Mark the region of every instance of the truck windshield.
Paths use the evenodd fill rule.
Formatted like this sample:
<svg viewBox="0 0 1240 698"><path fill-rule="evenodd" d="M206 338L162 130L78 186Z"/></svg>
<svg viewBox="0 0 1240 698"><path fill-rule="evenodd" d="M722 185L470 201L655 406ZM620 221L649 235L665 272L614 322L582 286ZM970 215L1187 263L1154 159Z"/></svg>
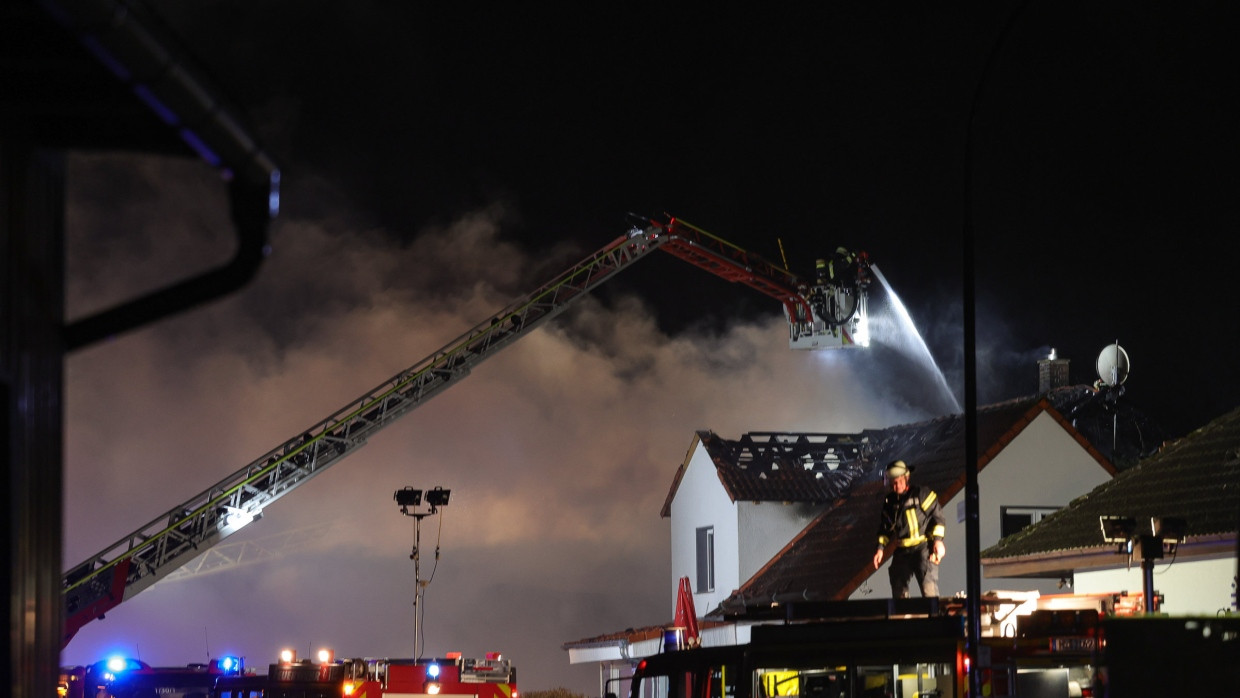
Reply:
<svg viewBox="0 0 1240 698"><path fill-rule="evenodd" d="M782 661L756 661L743 669L738 663L648 670L635 677L631 698L856 698L896 696L934 698L958 695L953 664L929 662L875 664L798 661L784 657Z"/></svg>
<svg viewBox="0 0 1240 698"><path fill-rule="evenodd" d="M875 665L836 665L768 666L756 668L753 673L753 698L847 698L877 696L918 696L926 698L954 695L955 682L950 665L933 663L904 663Z"/></svg>

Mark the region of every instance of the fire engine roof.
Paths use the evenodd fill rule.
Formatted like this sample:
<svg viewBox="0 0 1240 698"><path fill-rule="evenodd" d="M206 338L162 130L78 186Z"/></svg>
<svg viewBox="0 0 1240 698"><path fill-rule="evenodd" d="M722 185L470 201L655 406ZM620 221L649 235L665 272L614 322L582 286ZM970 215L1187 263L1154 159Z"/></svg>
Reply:
<svg viewBox="0 0 1240 698"><path fill-rule="evenodd" d="M648 640L662 638L666 629L673 626L674 622L670 620L666 623L661 625L645 626L638 628L628 628L622 631L614 632L564 643L561 647L566 650L573 649L583 649L597 647L611 647L626 643L631 644ZM699 630L723 626L727 623L707 620L699 622Z"/></svg>
<svg viewBox="0 0 1240 698"><path fill-rule="evenodd" d="M1160 452L1075 500L1063 509L988 548L980 554L984 565L1045 557L1045 564L1064 565L1065 552L1094 550L1104 554L1103 559L1115 562L1114 545L1103 543L1098 517L1105 515L1134 517L1142 530L1149 517L1177 516L1186 519L1188 541L1223 536L1234 550L1234 534L1237 530L1240 498L1240 407L1165 447ZM1026 573L1036 572L1031 566Z"/></svg>

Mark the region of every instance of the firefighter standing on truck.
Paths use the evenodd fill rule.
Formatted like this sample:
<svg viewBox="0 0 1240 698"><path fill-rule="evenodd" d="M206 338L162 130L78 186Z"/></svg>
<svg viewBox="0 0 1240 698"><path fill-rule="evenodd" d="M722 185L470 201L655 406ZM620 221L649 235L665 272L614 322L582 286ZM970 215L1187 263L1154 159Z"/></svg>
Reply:
<svg viewBox="0 0 1240 698"><path fill-rule="evenodd" d="M946 529L936 493L928 487L911 487L908 482L912 468L900 459L890 463L885 470L885 479L890 489L883 502L881 519L878 534L878 548L873 558L874 569L878 569L882 563L887 545L894 540L896 547L888 570L893 598L909 598L909 578L916 578L923 597L938 597L938 566L945 554L944 536Z"/></svg>

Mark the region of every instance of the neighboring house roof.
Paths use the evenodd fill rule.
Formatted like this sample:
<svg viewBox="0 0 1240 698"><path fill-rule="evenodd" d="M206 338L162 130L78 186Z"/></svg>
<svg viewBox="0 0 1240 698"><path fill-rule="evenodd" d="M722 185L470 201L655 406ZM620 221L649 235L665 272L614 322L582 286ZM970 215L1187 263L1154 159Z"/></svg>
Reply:
<svg viewBox="0 0 1240 698"><path fill-rule="evenodd" d="M901 458L914 466L913 483L933 488L945 502L965 487L964 415L953 415L923 422L867 432L865 472L837 499L722 605L724 611L737 610L751 603L798 599L813 600L839 600L847 598L873 572L872 563L883 485L881 478L882 464ZM979 472L1034 419L1044 412L1054 418L1108 472L1115 475L1116 469L1058 410L1055 404L1072 405L1088 396L1078 388L1067 388L1044 396L1019 399L979 408L977 424L978 464Z"/></svg>
<svg viewBox="0 0 1240 698"><path fill-rule="evenodd" d="M1146 531L1150 517L1181 517L1186 520L1188 539L1176 555L1209 554L1218 549L1234 551L1240 516L1240 407L1214 420L1076 500L1063 509L1003 540L981 553L981 561L989 573L1004 566L1006 574L993 573L987 576L1011 576L1015 573L1032 574L1053 569L1073 569L1114 565L1118 559L1115 545L1103 543L1099 517L1105 515L1136 517L1140 530Z"/></svg>

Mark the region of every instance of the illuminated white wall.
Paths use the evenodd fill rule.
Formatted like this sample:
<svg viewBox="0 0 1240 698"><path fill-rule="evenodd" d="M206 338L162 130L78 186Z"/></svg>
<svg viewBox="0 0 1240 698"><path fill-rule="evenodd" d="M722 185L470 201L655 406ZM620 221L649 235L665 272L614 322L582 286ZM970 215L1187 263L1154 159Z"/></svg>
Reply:
<svg viewBox="0 0 1240 698"><path fill-rule="evenodd" d="M674 614L679 579L683 576L689 577L694 590L694 604L699 617L715 607L739 586L738 537L738 512L725 492L716 472L716 468L703 447L695 439L693 452L670 507L671 553L670 608ZM713 592L697 593L697 549L696 530L704 526L714 526L715 585Z"/></svg>
<svg viewBox="0 0 1240 698"><path fill-rule="evenodd" d="M747 581L764 566L788 543L808 526L814 518L824 510L824 506L799 503L790 504L779 502L742 502L737 504L740 518L739 535L739 579L741 584Z"/></svg>
<svg viewBox="0 0 1240 698"><path fill-rule="evenodd" d="M1236 571L1236 559L1231 557L1220 557L1216 559L1169 562L1165 559L1154 566L1153 583L1155 591L1162 594L1165 600L1160 610L1169 614L1215 615L1220 611L1234 608L1232 599L1235 589L1233 582ZM1134 560L1131 570L1125 566L1112 569L1082 571L1075 574L1075 590L1079 593L1142 593L1144 582L1140 560ZM1124 557L1117 554L1117 559L1124 561Z"/></svg>

